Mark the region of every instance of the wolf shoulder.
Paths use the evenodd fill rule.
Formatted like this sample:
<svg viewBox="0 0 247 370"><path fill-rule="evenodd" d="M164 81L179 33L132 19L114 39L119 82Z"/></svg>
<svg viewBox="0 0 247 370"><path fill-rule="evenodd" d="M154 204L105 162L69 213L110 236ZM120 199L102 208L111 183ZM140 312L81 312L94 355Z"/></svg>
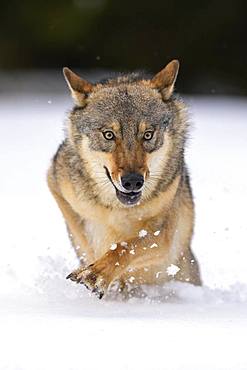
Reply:
<svg viewBox="0 0 247 370"><path fill-rule="evenodd" d="M67 138L59 145L59 146L55 154L52 159L50 167L48 171L48 184L54 186L58 189L60 184L64 181L68 181L72 182L78 177L83 176L83 170L80 164L80 159L78 155L75 150L71 147Z"/></svg>

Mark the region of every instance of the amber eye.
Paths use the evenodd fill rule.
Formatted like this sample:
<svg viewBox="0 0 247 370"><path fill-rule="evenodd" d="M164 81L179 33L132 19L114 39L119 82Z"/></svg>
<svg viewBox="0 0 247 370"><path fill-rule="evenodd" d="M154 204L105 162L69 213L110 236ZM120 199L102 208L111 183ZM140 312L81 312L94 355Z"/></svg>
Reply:
<svg viewBox="0 0 247 370"><path fill-rule="evenodd" d="M144 137L143 135L144 140L151 140L153 136L154 132L152 131L147 131L144 133Z"/></svg>
<svg viewBox="0 0 247 370"><path fill-rule="evenodd" d="M115 138L115 136L113 132L111 131L106 131L102 133L104 134L103 135L106 140L111 140Z"/></svg>

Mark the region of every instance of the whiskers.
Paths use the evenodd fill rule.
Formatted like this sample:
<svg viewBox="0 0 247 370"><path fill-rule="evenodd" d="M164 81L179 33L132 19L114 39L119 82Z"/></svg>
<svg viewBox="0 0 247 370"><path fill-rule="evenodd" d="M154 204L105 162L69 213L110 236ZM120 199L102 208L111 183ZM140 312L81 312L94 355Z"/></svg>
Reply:
<svg viewBox="0 0 247 370"><path fill-rule="evenodd" d="M156 172L151 172L148 178L145 182L144 191L143 190L143 195L146 199L151 198L153 193L157 187L158 183L164 181L164 175L162 171L154 171Z"/></svg>
<svg viewBox="0 0 247 370"><path fill-rule="evenodd" d="M158 183L160 181L164 181L165 177L164 176L164 171L153 171L155 172L150 172L149 178L148 178L147 182L156 183Z"/></svg>
<svg viewBox="0 0 247 370"><path fill-rule="evenodd" d="M102 199L106 199L108 200L114 197L115 190L112 184L106 175L105 172L100 171L96 171L95 170L93 179L94 181L94 186L93 191L95 195Z"/></svg>

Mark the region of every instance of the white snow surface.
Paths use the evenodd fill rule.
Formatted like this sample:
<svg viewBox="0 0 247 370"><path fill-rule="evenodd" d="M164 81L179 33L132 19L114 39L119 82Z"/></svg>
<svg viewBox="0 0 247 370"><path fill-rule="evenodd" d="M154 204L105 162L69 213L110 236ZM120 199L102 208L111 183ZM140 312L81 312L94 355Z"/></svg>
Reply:
<svg viewBox="0 0 247 370"><path fill-rule="evenodd" d="M83 287L66 280L66 275L79 265L70 244L62 217L46 185L46 172L50 160L63 136L62 124L65 119L65 113L71 105L70 97L56 94L2 95L0 101L0 202L1 206L0 291L0 370L60 370L95 369L176 370L247 370L246 344L247 336L247 225L246 220L247 198L246 172L247 162L247 100L238 98L203 97L199 98L187 97L192 112L191 119L194 124L186 155L191 177L196 207L196 224L193 242L193 250L200 263L204 287L196 287L186 284L172 283L163 287L146 288L146 299L135 297L126 302L110 296L100 300L93 296Z"/></svg>

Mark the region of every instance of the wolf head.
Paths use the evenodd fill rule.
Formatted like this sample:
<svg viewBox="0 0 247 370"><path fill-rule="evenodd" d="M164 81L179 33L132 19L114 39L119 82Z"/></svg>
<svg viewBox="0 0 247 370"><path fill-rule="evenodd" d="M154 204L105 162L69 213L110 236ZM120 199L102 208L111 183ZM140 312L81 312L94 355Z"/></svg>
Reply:
<svg viewBox="0 0 247 370"><path fill-rule="evenodd" d="M94 85L82 79L66 67L64 70L64 75L70 89L76 105L70 115L68 131L69 141L79 155L83 164L84 169L95 185L101 200L104 204L119 206L133 206L145 201L165 189L173 180L183 164L183 151L187 128L187 123L184 104L181 100L173 95L174 85L180 64L175 60L170 63L152 79L147 80L136 74L126 75Z"/></svg>

